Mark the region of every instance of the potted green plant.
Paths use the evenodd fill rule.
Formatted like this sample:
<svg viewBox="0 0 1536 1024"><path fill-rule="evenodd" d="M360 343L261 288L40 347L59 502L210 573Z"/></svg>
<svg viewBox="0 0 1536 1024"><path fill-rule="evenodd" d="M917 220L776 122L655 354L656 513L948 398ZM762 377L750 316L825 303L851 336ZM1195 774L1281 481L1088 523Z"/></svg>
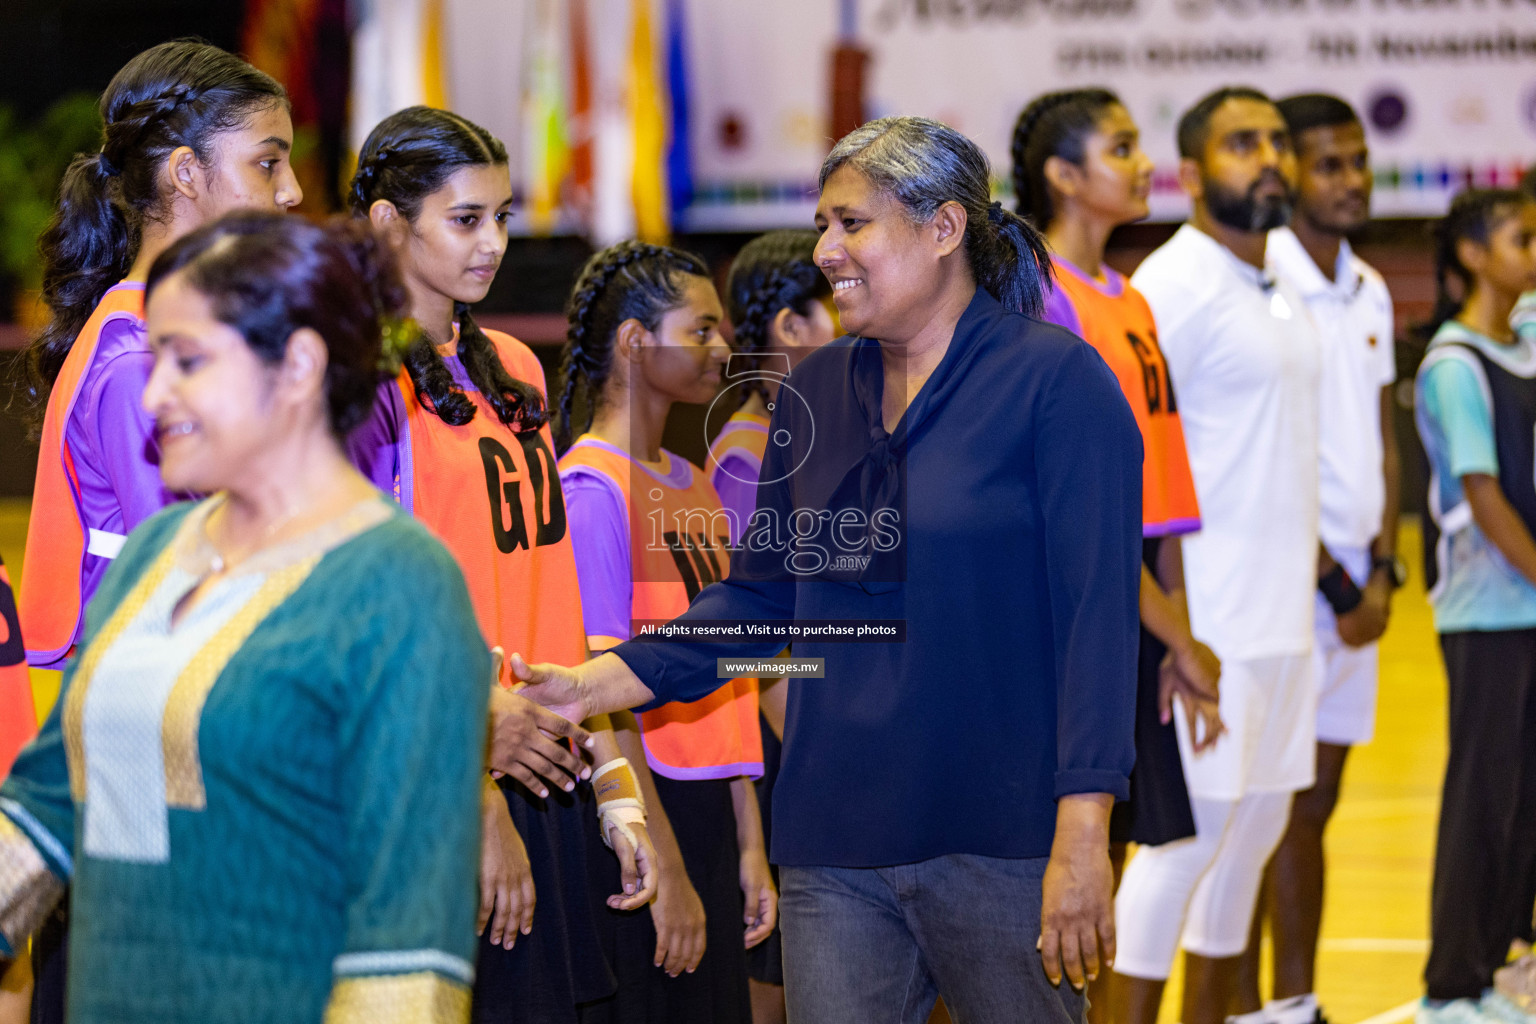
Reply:
<svg viewBox="0 0 1536 1024"><path fill-rule="evenodd" d="M12 310L18 323L33 323L47 315L38 300L42 271L37 240L51 217L61 177L75 154L97 149L100 145L102 127L95 96L75 92L59 99L36 118L26 123L11 108L0 105L0 270L12 285Z"/></svg>

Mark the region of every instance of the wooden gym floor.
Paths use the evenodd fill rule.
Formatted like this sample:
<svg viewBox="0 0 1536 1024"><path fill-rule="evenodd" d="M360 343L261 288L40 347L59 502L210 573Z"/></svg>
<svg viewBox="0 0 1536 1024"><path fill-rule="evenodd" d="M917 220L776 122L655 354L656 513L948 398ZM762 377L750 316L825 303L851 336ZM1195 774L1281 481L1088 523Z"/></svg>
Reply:
<svg viewBox="0 0 1536 1024"><path fill-rule="evenodd" d="M1445 680L1418 564L1418 530L1413 522L1405 522L1400 543L1414 578L1395 600L1392 621L1381 648L1381 689L1376 740L1352 752L1346 771L1342 796L1327 838L1329 877L1318 970L1320 1001L1334 1024L1388 1024L1409 1019L1421 991L1420 975L1428 942L1428 895L1434 831L1445 752ZM0 551L14 581L20 578L28 505L25 499L0 499ZM1164 1001L1163 1021L1174 1021L1179 999L1177 974ZM57 682L42 676L35 678L40 706L52 703Z"/></svg>

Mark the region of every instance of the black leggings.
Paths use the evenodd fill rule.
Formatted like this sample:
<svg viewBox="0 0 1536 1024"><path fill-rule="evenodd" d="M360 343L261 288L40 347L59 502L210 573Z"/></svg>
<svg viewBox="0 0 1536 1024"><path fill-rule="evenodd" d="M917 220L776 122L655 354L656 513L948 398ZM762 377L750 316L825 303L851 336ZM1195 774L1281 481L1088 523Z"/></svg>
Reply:
<svg viewBox="0 0 1536 1024"><path fill-rule="evenodd" d="M34 978L34 991L30 1018L31 1024L65 1024L65 991L69 914L68 909L69 895L67 890L57 909L53 912L34 936L31 955Z"/></svg>
<svg viewBox="0 0 1536 1024"><path fill-rule="evenodd" d="M1493 972L1504 963L1511 940L1529 935L1536 896L1536 629L1441 634L1441 642L1449 683L1449 747L1437 840L1432 891L1432 947L1424 976L1429 999L1477 998L1491 984Z"/></svg>

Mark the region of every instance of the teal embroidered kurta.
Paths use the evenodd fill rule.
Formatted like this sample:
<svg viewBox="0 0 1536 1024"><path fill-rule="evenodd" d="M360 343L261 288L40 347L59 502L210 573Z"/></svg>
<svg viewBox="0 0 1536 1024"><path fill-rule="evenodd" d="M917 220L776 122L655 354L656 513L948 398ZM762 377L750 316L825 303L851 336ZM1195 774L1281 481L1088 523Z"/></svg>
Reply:
<svg viewBox="0 0 1536 1024"><path fill-rule="evenodd" d="M172 627L169 612L205 570L209 553L200 523L215 500L169 508L134 531L90 607L83 644L66 673L63 694L36 741L23 752L0 794L0 935L13 951L68 883L73 888L68 1009L71 1024L134 1022L186 1024L468 1020L479 839L479 801L490 663L459 568L428 531L381 500L365 502L327 536L297 542L210 585Z"/></svg>

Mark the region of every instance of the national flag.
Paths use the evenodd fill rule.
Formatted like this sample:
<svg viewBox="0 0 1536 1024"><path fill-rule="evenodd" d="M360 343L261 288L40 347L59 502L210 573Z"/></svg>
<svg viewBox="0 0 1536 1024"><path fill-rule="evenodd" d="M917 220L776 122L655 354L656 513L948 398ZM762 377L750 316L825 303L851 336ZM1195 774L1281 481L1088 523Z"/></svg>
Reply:
<svg viewBox="0 0 1536 1024"><path fill-rule="evenodd" d="M449 106L444 60L445 26L442 0L359 0L359 19L353 37L351 141L354 152L360 151L370 131L385 117L407 107L422 104L442 108Z"/></svg>
<svg viewBox="0 0 1536 1024"><path fill-rule="evenodd" d="M566 99L565 65L569 36L562 21L560 0L533 0L528 9L529 23L522 106L525 138L525 207L532 230L537 234L547 234L554 228L562 197L562 186L569 170L569 146L565 129L569 118Z"/></svg>
<svg viewBox="0 0 1536 1024"><path fill-rule="evenodd" d="M642 240L663 244L671 238L666 175L668 132L666 100L658 73L658 56L649 0L633 0L630 43L628 53L628 103L633 143L632 183L631 190L637 236Z"/></svg>

